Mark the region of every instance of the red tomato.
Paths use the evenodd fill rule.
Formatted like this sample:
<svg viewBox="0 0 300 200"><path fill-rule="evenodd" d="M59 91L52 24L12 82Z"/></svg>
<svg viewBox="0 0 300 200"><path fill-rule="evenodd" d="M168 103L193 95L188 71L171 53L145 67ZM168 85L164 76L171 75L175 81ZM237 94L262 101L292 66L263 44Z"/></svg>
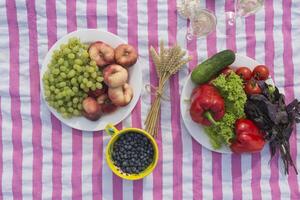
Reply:
<svg viewBox="0 0 300 200"><path fill-rule="evenodd" d="M256 81L248 81L245 86L244 91L245 89L246 94L250 95L253 94L260 94L262 92L261 89Z"/></svg>
<svg viewBox="0 0 300 200"><path fill-rule="evenodd" d="M259 65L255 67L252 73L252 77L253 77L258 80L264 80L268 79L269 75L269 71L267 67L264 65Z"/></svg>
<svg viewBox="0 0 300 200"><path fill-rule="evenodd" d="M240 76L244 81L247 81L251 79L252 75L252 74L251 70L247 67L240 67L236 70L236 74Z"/></svg>
<svg viewBox="0 0 300 200"><path fill-rule="evenodd" d="M226 76L230 74L232 71L233 73L233 69L229 67L227 67L225 68L220 72Z"/></svg>

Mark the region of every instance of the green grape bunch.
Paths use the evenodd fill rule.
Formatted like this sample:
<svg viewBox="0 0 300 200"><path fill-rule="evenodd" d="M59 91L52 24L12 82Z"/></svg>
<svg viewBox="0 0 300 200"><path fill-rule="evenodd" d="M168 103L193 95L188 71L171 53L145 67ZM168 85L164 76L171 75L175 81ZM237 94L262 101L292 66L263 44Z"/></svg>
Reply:
<svg viewBox="0 0 300 200"><path fill-rule="evenodd" d="M53 51L53 55L49 64L47 70L43 76L43 86L45 98L49 105L62 115L64 118L68 118L81 115L83 99L89 95L86 94L90 91L94 91L97 89L101 89L103 80L102 71L98 67L95 62L90 59L87 45L80 42L79 38L70 38L67 44L62 44L59 49Z"/></svg>

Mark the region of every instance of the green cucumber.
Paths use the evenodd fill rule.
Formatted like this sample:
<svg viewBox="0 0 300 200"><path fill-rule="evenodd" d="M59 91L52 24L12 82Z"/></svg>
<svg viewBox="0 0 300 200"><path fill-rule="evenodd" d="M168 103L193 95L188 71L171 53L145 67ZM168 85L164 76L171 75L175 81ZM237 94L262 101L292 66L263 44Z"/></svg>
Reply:
<svg viewBox="0 0 300 200"><path fill-rule="evenodd" d="M214 55L208 59L201 63L192 71L191 76L191 80L196 84L202 84L207 82L217 75L221 70L230 65L235 61L235 53L231 50L224 50Z"/></svg>

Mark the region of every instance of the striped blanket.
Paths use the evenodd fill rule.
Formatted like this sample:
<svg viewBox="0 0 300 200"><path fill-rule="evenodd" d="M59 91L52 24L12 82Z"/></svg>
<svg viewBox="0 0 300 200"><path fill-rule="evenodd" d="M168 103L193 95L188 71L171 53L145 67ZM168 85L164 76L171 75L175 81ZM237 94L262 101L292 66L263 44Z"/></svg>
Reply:
<svg viewBox="0 0 300 200"><path fill-rule="evenodd" d="M300 98L300 1L294 0L265 0L265 5L256 15L245 18L237 18L235 26L229 27L225 22L225 12L234 10L234 0L201 0L201 6L214 11L217 17L217 30L208 36L186 43L179 32L187 30L187 21L179 16L176 11L176 0L69 0L65 1L61 0L0 0L0 7L0 187L0 199L89 199L122 200L203 199L268 199L300 199L299 186L299 179L292 170L289 176L284 175L281 160L277 155L271 162L269 148L264 148L262 152L250 155L225 155L209 151L194 140L187 131L180 117L180 93L187 75L197 64L216 52L228 48L253 58L270 67L271 75L281 92L285 93L288 102L295 98ZM50 113L41 97L39 77L43 60L49 48L60 38L69 32L88 28L95 28L115 33L137 48L141 59L145 62L143 69L143 84L157 85L157 79L154 66L149 55L149 46L157 47L161 39L171 45L177 42L193 56L193 60L182 70L170 80L165 91L167 96L171 96L170 101L163 101L160 119L158 142L160 153L158 165L154 172L143 180L133 182L120 179L111 172L105 162L104 150L109 138L104 132L84 132L72 129L62 123ZM135 109L118 127L144 127L144 122L153 97L144 91ZM300 171L300 139L298 126L293 133L290 140L292 156Z"/></svg>

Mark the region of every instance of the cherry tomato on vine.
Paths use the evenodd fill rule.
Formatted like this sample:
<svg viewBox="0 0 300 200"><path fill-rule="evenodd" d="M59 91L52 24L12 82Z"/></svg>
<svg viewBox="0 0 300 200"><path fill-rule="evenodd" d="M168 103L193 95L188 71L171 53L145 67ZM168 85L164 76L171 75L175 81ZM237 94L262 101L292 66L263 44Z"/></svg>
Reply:
<svg viewBox="0 0 300 200"><path fill-rule="evenodd" d="M264 80L268 79L269 75L269 69L264 65L259 65L255 67L252 73L252 77L256 79L257 80Z"/></svg>
<svg viewBox="0 0 300 200"><path fill-rule="evenodd" d="M240 67L236 70L236 74L240 76L244 81L247 81L251 79L252 75L252 74L251 70L247 67Z"/></svg>
<svg viewBox="0 0 300 200"><path fill-rule="evenodd" d="M262 91L257 82L252 80L250 81L248 81L245 86L244 89L246 93L246 94L250 95L255 94L260 94Z"/></svg>

